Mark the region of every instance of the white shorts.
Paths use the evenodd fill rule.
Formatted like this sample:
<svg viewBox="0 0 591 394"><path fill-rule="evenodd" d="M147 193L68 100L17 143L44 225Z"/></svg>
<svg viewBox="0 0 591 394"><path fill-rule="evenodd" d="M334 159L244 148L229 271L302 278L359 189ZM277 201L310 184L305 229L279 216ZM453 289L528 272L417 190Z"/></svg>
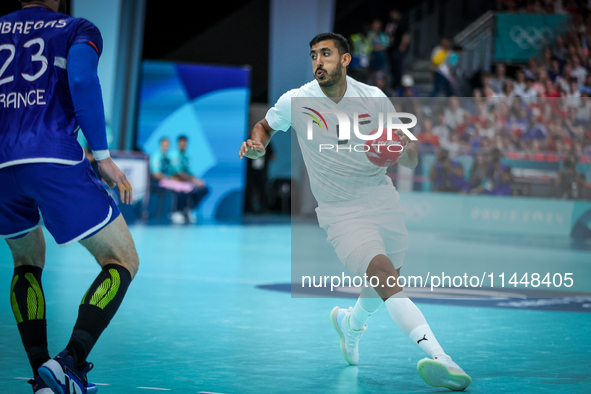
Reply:
<svg viewBox="0 0 591 394"><path fill-rule="evenodd" d="M376 187L375 191L358 200L333 203L320 203L316 211L320 227L327 231L327 241L333 246L340 261L353 273L357 275L365 274L368 266L372 259L379 254L404 256L408 248L408 232L404 222L403 212L399 202L399 194L389 181L389 184ZM402 258L398 257L393 263L396 269L402 265ZM352 255L356 258L348 258Z"/></svg>

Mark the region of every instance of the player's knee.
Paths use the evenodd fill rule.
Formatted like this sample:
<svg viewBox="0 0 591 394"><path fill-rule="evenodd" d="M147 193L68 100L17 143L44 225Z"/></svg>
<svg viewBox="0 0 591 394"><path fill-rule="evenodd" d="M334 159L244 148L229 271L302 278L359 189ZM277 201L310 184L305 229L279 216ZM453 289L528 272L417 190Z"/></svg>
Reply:
<svg viewBox="0 0 591 394"><path fill-rule="evenodd" d="M133 256L128 263L130 272L133 280L139 269L139 258L135 249L133 249Z"/></svg>
<svg viewBox="0 0 591 394"><path fill-rule="evenodd" d="M134 247L133 249L128 250L123 253L118 253L103 257L104 258L99 259L99 264L103 267L109 264L114 264L122 266L126 268L130 273L133 280L138 271L139 267L139 258Z"/></svg>
<svg viewBox="0 0 591 394"><path fill-rule="evenodd" d="M391 276L397 276L397 272L393 265L391 260L387 256L383 255L376 255L371 261L368 267L367 274L372 276L376 276L381 278Z"/></svg>
<svg viewBox="0 0 591 394"><path fill-rule="evenodd" d="M127 267L129 270L133 279L137 273L139 269L139 258L137 254L137 252L134 247L131 254L130 252L130 256L127 263Z"/></svg>

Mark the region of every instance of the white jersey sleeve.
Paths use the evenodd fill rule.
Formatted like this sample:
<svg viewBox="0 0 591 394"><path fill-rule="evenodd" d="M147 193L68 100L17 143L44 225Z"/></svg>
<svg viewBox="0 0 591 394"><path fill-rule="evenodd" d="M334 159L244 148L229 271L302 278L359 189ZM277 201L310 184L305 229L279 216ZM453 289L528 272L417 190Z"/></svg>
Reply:
<svg viewBox="0 0 591 394"><path fill-rule="evenodd" d="M291 98L295 95L298 90L296 89L292 89L281 96L273 107L269 109L265 117L271 129L276 130L287 131L291 126Z"/></svg>

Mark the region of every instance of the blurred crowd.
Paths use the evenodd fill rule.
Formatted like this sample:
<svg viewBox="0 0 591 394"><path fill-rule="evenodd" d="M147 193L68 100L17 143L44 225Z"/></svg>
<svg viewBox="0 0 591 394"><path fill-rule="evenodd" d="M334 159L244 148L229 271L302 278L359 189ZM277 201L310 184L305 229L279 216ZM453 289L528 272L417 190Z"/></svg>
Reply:
<svg viewBox="0 0 591 394"><path fill-rule="evenodd" d="M453 96L448 99L429 100L395 101L395 105L406 111L417 114L418 124L413 130L419 141L421 154L433 154L437 157L429 176L434 191L505 195L529 195L530 191L527 187L514 188L514 176L506 162L512 160L546 163L559 169L554 180L554 197L575 198L585 198L585 173L576 171L578 163L591 164L591 99L581 99L576 102L565 97L553 98L489 97L460 98ZM550 182L541 171L540 179ZM469 168L464 168L467 157L470 164Z"/></svg>
<svg viewBox="0 0 591 394"><path fill-rule="evenodd" d="M408 25L399 10L391 9L385 22L382 18L375 18L369 23L364 25L362 31L351 35L349 41L352 59L348 69L349 75L359 81L380 87L384 91L390 93L398 90L402 87L405 59L409 52L410 46L410 35Z"/></svg>
<svg viewBox="0 0 591 394"><path fill-rule="evenodd" d="M430 62L434 80L430 97L444 96L450 99L430 101L428 99L400 101L396 105L400 111L416 113L420 123L412 130L419 139L421 152L436 154L436 159L429 176L433 190L505 195L528 194L528 188L514 188L514 175L509 166L502 164L508 159L558 163L557 175L551 180L555 187L554 196L566 198L582 198L585 194L585 174L576 171L579 163L591 163L591 0L497 0L496 11L523 13L560 13L569 15L569 24L566 31L540 52L540 57L531 57L526 64L518 65L494 64L492 73L482 72L472 86L472 98L459 98L454 95L455 71L461 51L444 36L432 51ZM353 61L350 67L351 75L362 81L379 87L390 97L418 97L419 93L411 76L405 73L404 62L410 46L408 27L399 11L391 10L385 23L380 19L375 19L363 31L350 37ZM470 168L464 168L459 156L468 156L472 159Z"/></svg>

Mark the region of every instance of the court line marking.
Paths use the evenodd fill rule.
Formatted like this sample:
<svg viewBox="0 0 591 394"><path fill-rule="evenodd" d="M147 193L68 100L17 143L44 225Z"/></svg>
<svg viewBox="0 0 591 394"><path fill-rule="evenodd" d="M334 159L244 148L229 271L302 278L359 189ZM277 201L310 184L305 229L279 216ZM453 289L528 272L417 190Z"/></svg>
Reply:
<svg viewBox="0 0 591 394"><path fill-rule="evenodd" d="M171 391L171 389L165 388L146 387L136 387L139 389L155 390L166 391Z"/></svg>
<svg viewBox="0 0 591 394"><path fill-rule="evenodd" d="M29 380L33 378L21 377L16 377L13 379L20 380ZM103 383L94 383L95 385L100 386L108 386L111 384Z"/></svg>
<svg viewBox="0 0 591 394"><path fill-rule="evenodd" d="M225 394L225 393L209 392L204 391L200 391L196 394Z"/></svg>

